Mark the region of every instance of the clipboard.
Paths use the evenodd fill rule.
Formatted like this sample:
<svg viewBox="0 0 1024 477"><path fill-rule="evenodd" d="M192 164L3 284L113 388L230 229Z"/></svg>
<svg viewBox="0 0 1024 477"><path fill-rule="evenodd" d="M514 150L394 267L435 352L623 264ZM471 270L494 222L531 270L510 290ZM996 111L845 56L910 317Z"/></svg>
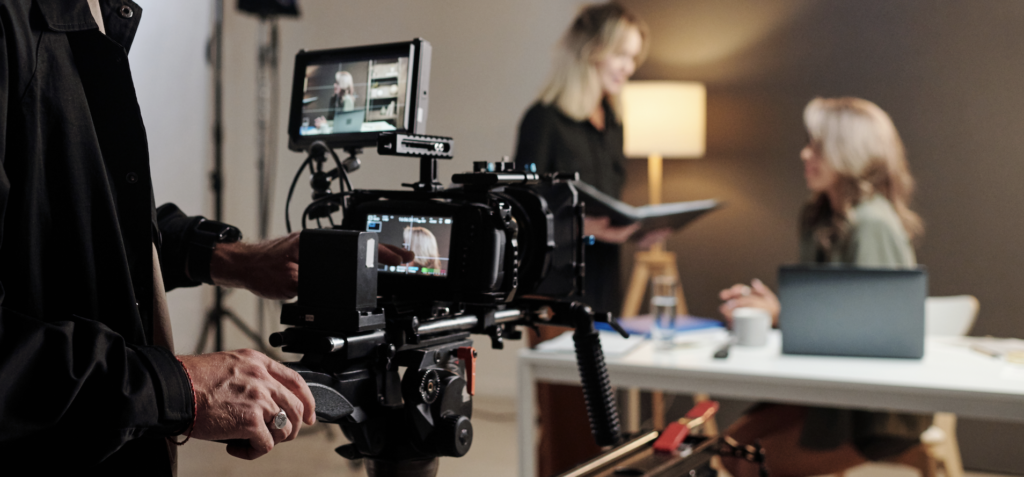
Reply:
<svg viewBox="0 0 1024 477"><path fill-rule="evenodd" d="M581 181L574 181L573 183L585 203L586 214L593 216L608 216L612 226L626 226L637 222L641 222L641 227L634 233L633 237L640 237L650 231L663 228L680 229L699 217L724 205L720 201L712 199L661 204L656 205L632 206L616 199Z"/></svg>

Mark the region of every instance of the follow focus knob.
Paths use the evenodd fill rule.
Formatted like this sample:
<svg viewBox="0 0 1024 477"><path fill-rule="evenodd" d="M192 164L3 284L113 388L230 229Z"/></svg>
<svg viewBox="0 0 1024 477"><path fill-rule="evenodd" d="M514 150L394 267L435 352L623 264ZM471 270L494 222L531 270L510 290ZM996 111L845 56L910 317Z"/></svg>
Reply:
<svg viewBox="0 0 1024 477"><path fill-rule="evenodd" d="M471 422L466 416L454 414L444 416L437 429L437 438L435 441L438 446L438 452L440 455L453 457L461 457L468 453L472 443L473 437L473 430Z"/></svg>

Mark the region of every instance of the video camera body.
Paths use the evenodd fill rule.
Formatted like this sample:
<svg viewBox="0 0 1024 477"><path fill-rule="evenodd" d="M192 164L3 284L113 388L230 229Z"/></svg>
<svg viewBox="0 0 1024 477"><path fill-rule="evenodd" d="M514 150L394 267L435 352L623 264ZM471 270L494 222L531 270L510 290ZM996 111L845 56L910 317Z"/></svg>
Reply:
<svg viewBox="0 0 1024 477"><path fill-rule="evenodd" d="M340 209L344 214L341 226L303 230L300 240L301 269L297 302L283 306L281 322L292 327L271 336L271 344L304 356L300 362L288 364L305 378L314 396L318 421L339 424L352 443L337 449L346 458L368 457L378 465L406 462L435 462L437 456L463 456L472 445L472 397L475 393L476 354L470 334L487 334L493 348L501 348L505 339L520 339L519 325L552 324L575 328L574 339L592 429L599 445L613 445L620 439L619 422L594 321L608 322L621 331L608 313L598 313L574 298L582 294L585 271L584 205L572 183L577 174L538 174L530 164L476 162L473 171L452 176L453 187L444 190L437 180L437 159L451 159L454 142L449 138L418 135L425 118L410 113L393 121L391 131L375 135L378 153L420 158L420 180L397 190L344 190L351 162L341 163L331 146L345 146L353 156L366 142L364 130L359 137L337 132L342 112L335 112L334 124L307 126L317 113L302 109L312 103L308 78L319 73L325 61L338 63L338 71L369 71L368 90L396 91L372 82L377 71L410 71L424 79L423 64L429 65L429 43L419 39L404 46L386 45L384 60L376 61L366 47L298 55L295 76L307 75L294 92L291 131L325 138L293 137L292 145L310 151L292 186L308 165L313 173L314 201L305 209L302 220L327 218ZM402 265L380 265L377 259L378 243L413 250L417 258ZM425 103L426 88L409 77L403 87ZM375 112L408 111L407 104L394 103ZM337 169L324 171L327 155L333 156ZM330 183L341 178L342 193L331 192ZM395 60L386 55L409 51L406 60ZM368 67L350 66L356 61L368 61ZM304 55L321 63L313 65L303 61ZM344 115L370 117L369 111Z"/></svg>

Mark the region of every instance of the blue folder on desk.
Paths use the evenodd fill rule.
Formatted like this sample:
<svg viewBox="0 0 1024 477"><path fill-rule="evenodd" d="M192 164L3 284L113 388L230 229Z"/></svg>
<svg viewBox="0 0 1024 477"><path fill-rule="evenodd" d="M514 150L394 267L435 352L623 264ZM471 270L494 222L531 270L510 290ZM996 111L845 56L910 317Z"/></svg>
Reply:
<svg viewBox="0 0 1024 477"><path fill-rule="evenodd" d="M690 315L680 315L676 318L674 328L676 332L683 332L708 329L725 328L721 321L709 318L698 317ZM620 325L631 335L641 335L645 336L649 335L654 322L654 315L642 315L634 318L619 319ZM614 329L608 324L599 322L594 324L597 329L610 331Z"/></svg>

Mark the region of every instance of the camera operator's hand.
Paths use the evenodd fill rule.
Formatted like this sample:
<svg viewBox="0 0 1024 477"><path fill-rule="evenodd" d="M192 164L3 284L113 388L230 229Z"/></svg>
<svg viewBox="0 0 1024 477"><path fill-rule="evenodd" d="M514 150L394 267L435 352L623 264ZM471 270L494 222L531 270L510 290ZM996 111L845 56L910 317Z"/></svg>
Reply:
<svg viewBox="0 0 1024 477"><path fill-rule="evenodd" d="M245 349L233 351L179 357L189 374L195 390L197 411L192 437L207 440L245 439L249 441L249 446L229 444L226 451L233 456L251 460L266 454L278 443L295 439L303 422L310 425L315 422L315 402L310 390L298 373L254 350ZM282 429L275 429L272 423L281 409L288 415L288 421Z"/></svg>
<svg viewBox="0 0 1024 477"><path fill-rule="evenodd" d="M296 296L298 289L299 231L291 234L257 243L245 243L241 242L218 244L213 253L210 265L211 277L216 285L234 288L244 288L261 297L272 299L289 299Z"/></svg>
<svg viewBox="0 0 1024 477"><path fill-rule="evenodd" d="M271 299L289 299L295 297L298 291L299 255L300 232L294 232L289 235L253 244L238 242L234 243L218 244L212 255L210 267L211 277L218 286L247 289L259 296ZM415 260L415 255L412 251L386 244L378 244L378 259L382 264L397 265Z"/></svg>

